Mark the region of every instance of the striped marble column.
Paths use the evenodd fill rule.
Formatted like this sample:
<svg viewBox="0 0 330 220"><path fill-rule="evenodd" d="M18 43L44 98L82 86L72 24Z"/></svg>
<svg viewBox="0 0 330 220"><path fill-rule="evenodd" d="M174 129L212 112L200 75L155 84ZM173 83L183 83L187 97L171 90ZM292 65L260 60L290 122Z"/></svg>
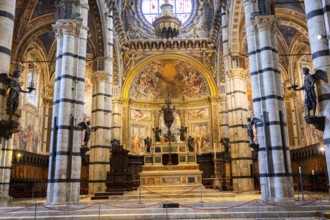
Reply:
<svg viewBox="0 0 330 220"><path fill-rule="evenodd" d="M276 18L274 15L252 16L254 4L253 6L249 0L244 0L244 6L246 21L246 30L247 34L252 92L254 112L254 117L268 121L262 126L258 126L257 131L257 136L259 147L258 157L262 199L264 200L281 201L289 199L293 199L294 193L293 189L291 165L288 143L288 135L282 90L282 85L279 67L279 61L276 35L275 31L276 27ZM281 121L283 122L281 127Z"/></svg>
<svg viewBox="0 0 330 220"><path fill-rule="evenodd" d="M234 191L244 191L253 189L254 185L253 182L253 178L251 174L251 167L252 161L251 150L249 146L249 142L246 129L244 123L246 124L248 100L247 101L246 84L246 71L241 68L236 68L229 71L226 79L227 83L226 95L227 97L229 134L231 149L231 157L232 171L233 187Z"/></svg>
<svg viewBox="0 0 330 220"><path fill-rule="evenodd" d="M330 65L329 67L330 59L330 44L329 46L330 40L328 39L317 40L317 35L326 35L329 39L330 31L330 0L305 0L305 5L307 22L308 26L310 45L312 53L313 63L314 69L319 69L324 70L327 74L329 80L330 82ZM325 129L323 133L323 137L325 148L325 153L327 165L328 177L328 184L330 181L330 87L329 83L317 82L317 88L318 100L320 115L326 117L325 125Z"/></svg>
<svg viewBox="0 0 330 220"><path fill-rule="evenodd" d="M0 140L0 149L1 147L0 156L0 200L3 199L8 199L10 198L9 193L10 181L11 171L11 167L13 151L13 138L9 138L8 140L4 139Z"/></svg>
<svg viewBox="0 0 330 220"><path fill-rule="evenodd" d="M89 180L89 193L103 192L107 189L105 184L107 172L110 171L110 167L109 162L111 141L112 121L113 114L112 109L112 85L113 63L113 44L114 46L113 37L113 22L112 3L104 6L107 7L107 12L105 16L107 28L106 31L106 56L100 59L98 65L98 71L92 74L93 89L92 112L92 119L91 121L93 130L94 130L91 142L90 153Z"/></svg>
<svg viewBox="0 0 330 220"><path fill-rule="evenodd" d="M79 203L80 189L80 182L81 160L80 149L82 141L82 132L78 124L83 121L86 55L87 39L88 32L87 23L89 6L88 5L88 0L82 0L73 2L69 0L63 0L59 2L59 19L53 27L57 35L57 57L55 77L54 96L52 122L52 129L50 151L48 179L47 200L47 204L75 204Z"/></svg>
<svg viewBox="0 0 330 220"><path fill-rule="evenodd" d="M16 0L2 0L0 3L0 28L1 32L0 43L0 58L1 62L0 69L0 73L9 73L10 68L11 56L11 50L13 37L14 25L15 12ZM6 86L0 83L0 120L4 119L6 102Z"/></svg>
<svg viewBox="0 0 330 220"><path fill-rule="evenodd" d="M225 72L227 72L230 68L230 53L229 49L228 30L228 20L229 14L228 7L231 3L227 1L226 4L221 5L221 30L222 36L221 40L222 40L224 68ZM228 123L228 122L227 101L225 97L225 95L220 102L219 104L219 108L220 112L219 111L220 119L220 138L229 138L228 133L228 128L229 130ZM223 145L222 148L224 150Z"/></svg>
<svg viewBox="0 0 330 220"><path fill-rule="evenodd" d="M90 152L89 175L89 193L104 192L106 188L105 184L107 171L111 170L110 169L109 162L110 151L111 125L111 101L112 97L110 79L110 74L106 72L99 71L92 74L93 91L92 110L92 118L91 120L93 133L91 143Z"/></svg>
<svg viewBox="0 0 330 220"><path fill-rule="evenodd" d="M10 67L12 42L13 38L14 24L15 10L16 0L2 0L0 3L0 28L1 32L0 43L0 58L1 62L0 69L0 73L9 73ZM9 198L9 187L10 181L11 165L13 145L13 139L11 138L7 140L0 138L0 199L5 199ZM6 85L0 83L0 120L6 120L5 116L6 104Z"/></svg>

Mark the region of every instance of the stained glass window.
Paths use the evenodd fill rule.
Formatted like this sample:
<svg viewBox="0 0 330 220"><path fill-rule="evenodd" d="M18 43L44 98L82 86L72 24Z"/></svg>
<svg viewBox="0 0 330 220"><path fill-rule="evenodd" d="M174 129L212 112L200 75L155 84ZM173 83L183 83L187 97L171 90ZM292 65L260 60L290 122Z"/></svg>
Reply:
<svg viewBox="0 0 330 220"><path fill-rule="evenodd" d="M193 4L192 0L169 0L169 3L173 5L173 11L175 15L179 18L182 23L183 24L189 17L192 12L193 8ZM161 12L160 6L166 1L164 0L142 0L142 12L148 22L152 23L160 14Z"/></svg>

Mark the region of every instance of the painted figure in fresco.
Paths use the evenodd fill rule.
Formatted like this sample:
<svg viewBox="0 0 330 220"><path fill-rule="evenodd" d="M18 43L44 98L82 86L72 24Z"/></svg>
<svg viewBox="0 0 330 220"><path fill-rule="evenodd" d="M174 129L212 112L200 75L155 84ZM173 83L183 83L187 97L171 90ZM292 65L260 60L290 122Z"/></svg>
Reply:
<svg viewBox="0 0 330 220"><path fill-rule="evenodd" d="M161 138L160 140L160 137L162 130L157 127L152 129L153 130L155 134L155 138L156 142L160 142Z"/></svg>
<svg viewBox="0 0 330 220"><path fill-rule="evenodd" d="M12 117L15 113L19 105L19 96L21 92L26 93L30 93L35 89L31 87L28 87L28 91L23 90L20 85L19 78L21 76L21 72L19 70L15 70L13 74L13 78L12 79L8 78L7 74L4 73L0 74L0 82L4 83L4 84L9 86L9 91L6 103L6 111L9 116L9 120L12 120Z"/></svg>
<svg viewBox="0 0 330 220"><path fill-rule="evenodd" d="M150 137L148 137L144 139L145 146L147 154L148 152L149 154L151 150L152 140Z"/></svg>
<svg viewBox="0 0 330 220"><path fill-rule="evenodd" d="M140 149L141 143L141 136L139 131L135 136L133 140L133 149L132 149L134 153L140 155L141 153L141 147Z"/></svg>
<svg viewBox="0 0 330 220"><path fill-rule="evenodd" d="M189 152L194 152L194 137L193 139L190 135L188 138L188 146Z"/></svg>
<svg viewBox="0 0 330 220"><path fill-rule="evenodd" d="M187 127L181 126L182 127L177 129L180 131L180 141L185 141L185 133L187 133Z"/></svg>

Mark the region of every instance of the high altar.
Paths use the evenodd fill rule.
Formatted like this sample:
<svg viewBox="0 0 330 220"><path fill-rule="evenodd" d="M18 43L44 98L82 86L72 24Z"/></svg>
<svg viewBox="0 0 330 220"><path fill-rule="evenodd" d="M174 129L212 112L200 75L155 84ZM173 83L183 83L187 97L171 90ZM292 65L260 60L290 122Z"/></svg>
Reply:
<svg viewBox="0 0 330 220"><path fill-rule="evenodd" d="M181 186L185 185L190 186L200 185L202 180L202 171L199 170L199 166L197 162L196 154L193 152L189 152L187 142L180 142L178 143L171 143L170 147L168 143L155 143L152 148L152 153L147 153L144 157L144 165L140 174L140 182L141 186L181 185ZM169 165L169 159L171 159L172 165Z"/></svg>

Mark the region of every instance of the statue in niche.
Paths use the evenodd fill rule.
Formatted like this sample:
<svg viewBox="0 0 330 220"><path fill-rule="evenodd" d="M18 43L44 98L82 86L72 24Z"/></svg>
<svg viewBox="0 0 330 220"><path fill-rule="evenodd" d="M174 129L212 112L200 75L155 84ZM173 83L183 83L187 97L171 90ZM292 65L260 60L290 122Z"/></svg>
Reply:
<svg viewBox="0 0 330 220"><path fill-rule="evenodd" d="M155 138L156 142L160 142L161 138L160 140L160 136L162 131L160 128L157 127L152 129L155 134Z"/></svg>
<svg viewBox="0 0 330 220"><path fill-rule="evenodd" d="M144 141L147 154L148 153L152 152L151 151L152 139L149 137L145 138Z"/></svg>
<svg viewBox="0 0 330 220"><path fill-rule="evenodd" d="M180 141L185 141L185 133L187 133L187 127L181 126L182 127L177 129L180 131Z"/></svg>
<svg viewBox="0 0 330 220"><path fill-rule="evenodd" d="M6 103L6 111L9 116L9 120L12 120L12 117L15 113L18 108L19 104L19 96L21 92L26 93L30 93L34 90L35 90L32 86L28 87L28 91L23 90L20 85L19 78L21 76L21 72L19 70L15 70L13 74L13 78L11 79L4 73L0 74L0 83L7 85L9 90Z"/></svg>
<svg viewBox="0 0 330 220"><path fill-rule="evenodd" d="M194 137L193 139L190 135L188 138L188 146L189 152L194 152L194 148L195 150L194 145Z"/></svg>
<svg viewBox="0 0 330 220"><path fill-rule="evenodd" d="M317 103L317 99L315 91L315 82L320 79L326 82L328 82L327 76L325 72L321 70L316 70L315 74L311 75L308 68L304 67L302 71L304 75L304 84L299 87L297 85L293 84L289 89L293 89L294 91L305 90L305 99L306 117L304 118L310 117L310 111L313 110L313 116L315 116L316 109Z"/></svg>

